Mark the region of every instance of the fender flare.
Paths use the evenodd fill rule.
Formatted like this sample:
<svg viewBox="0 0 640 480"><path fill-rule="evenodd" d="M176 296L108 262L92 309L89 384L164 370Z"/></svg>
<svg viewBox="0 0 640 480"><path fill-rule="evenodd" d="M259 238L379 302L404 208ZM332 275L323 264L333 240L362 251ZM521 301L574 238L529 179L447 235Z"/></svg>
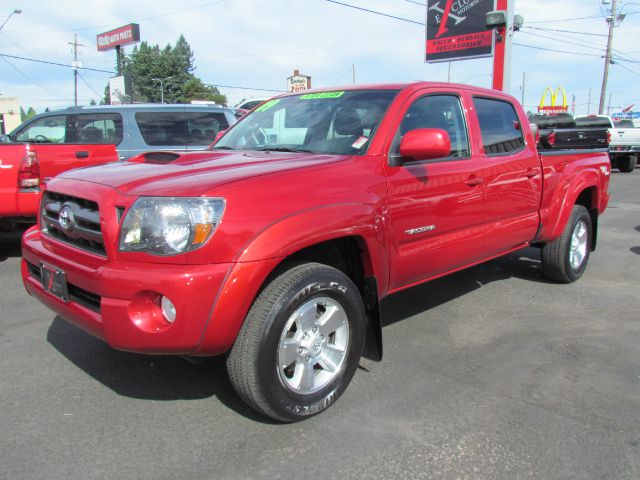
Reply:
<svg viewBox="0 0 640 480"><path fill-rule="evenodd" d="M599 178L597 172L589 170L582 175L570 185L565 196L558 215L554 216L558 219L553 226L548 230L549 233L545 236L544 240L551 241L559 237L562 233L570 216L574 205L582 192L590 188L595 188L597 193L596 198L599 198ZM553 214L549 216L553 219ZM597 209L597 205L594 207Z"/></svg>
<svg viewBox="0 0 640 480"><path fill-rule="evenodd" d="M389 276L388 267L387 235L383 225L383 218L372 206L354 203L332 205L301 211L273 222L260 231L240 249L215 300L196 355L214 355L226 352L233 344L248 312L260 289L269 276L286 257L309 246L334 239L355 236L361 238L367 251L363 253L364 275L377 279L378 299L387 286Z"/></svg>

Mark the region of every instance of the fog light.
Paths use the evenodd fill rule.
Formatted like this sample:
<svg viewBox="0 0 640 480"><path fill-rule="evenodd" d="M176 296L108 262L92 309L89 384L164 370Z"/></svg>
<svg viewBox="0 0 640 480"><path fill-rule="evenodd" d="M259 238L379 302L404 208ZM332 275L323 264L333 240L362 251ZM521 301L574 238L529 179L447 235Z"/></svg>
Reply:
<svg viewBox="0 0 640 480"><path fill-rule="evenodd" d="M176 318L176 310L174 304L166 297L162 295L161 302L161 311L165 318L169 323L173 323Z"/></svg>

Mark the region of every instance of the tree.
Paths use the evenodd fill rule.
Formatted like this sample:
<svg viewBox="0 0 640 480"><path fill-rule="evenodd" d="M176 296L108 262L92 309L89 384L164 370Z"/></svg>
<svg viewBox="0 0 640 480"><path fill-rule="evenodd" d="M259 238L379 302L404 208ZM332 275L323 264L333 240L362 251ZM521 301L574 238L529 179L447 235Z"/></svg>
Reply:
<svg viewBox="0 0 640 480"><path fill-rule="evenodd" d="M226 97L219 92L217 88L209 85L205 85L199 78L193 77L184 84L182 96L179 99L179 103L189 103L194 100L210 101L222 105L226 105Z"/></svg>
<svg viewBox="0 0 640 480"><path fill-rule="evenodd" d="M202 80L194 75L195 67L194 53L184 36L180 35L174 46L167 44L163 49L158 45L152 45L147 42L142 42L134 47L130 54L124 56L123 63L123 74L130 76L133 84L133 102L139 102L160 103L163 96L165 103L189 102L193 100L203 100L214 101L219 104L226 105L226 97L219 92L217 88L205 85ZM102 103L109 103L108 87Z"/></svg>

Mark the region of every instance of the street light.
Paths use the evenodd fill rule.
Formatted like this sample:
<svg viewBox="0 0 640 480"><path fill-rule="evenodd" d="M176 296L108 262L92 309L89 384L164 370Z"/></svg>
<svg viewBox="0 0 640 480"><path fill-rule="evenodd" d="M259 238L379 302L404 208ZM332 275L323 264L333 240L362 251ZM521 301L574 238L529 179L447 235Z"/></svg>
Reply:
<svg viewBox="0 0 640 480"><path fill-rule="evenodd" d="M13 15L22 13L22 10L18 9L14 9L0 26L0 32L2 29Z"/></svg>
<svg viewBox="0 0 640 480"><path fill-rule="evenodd" d="M164 104L164 95L163 84L165 80L172 78L171 76L167 76L169 77L159 78L152 78L153 81L156 81L160 83L161 89L161 103Z"/></svg>

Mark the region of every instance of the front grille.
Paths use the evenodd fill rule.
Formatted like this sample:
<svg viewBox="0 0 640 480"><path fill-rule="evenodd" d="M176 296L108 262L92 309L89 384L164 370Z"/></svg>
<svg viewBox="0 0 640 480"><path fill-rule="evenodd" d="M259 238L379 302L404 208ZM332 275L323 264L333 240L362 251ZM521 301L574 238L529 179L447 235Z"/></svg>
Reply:
<svg viewBox="0 0 640 480"><path fill-rule="evenodd" d="M99 208L96 202L68 195L48 191L43 194L41 209L42 230L50 236L59 240L95 254L106 256L100 221Z"/></svg>
<svg viewBox="0 0 640 480"><path fill-rule="evenodd" d="M69 297L69 300L82 305L87 308L97 313L100 313L101 296L83 289L73 284L67 282L67 289ZM40 267L28 262L27 265L30 275L42 281L42 273Z"/></svg>

